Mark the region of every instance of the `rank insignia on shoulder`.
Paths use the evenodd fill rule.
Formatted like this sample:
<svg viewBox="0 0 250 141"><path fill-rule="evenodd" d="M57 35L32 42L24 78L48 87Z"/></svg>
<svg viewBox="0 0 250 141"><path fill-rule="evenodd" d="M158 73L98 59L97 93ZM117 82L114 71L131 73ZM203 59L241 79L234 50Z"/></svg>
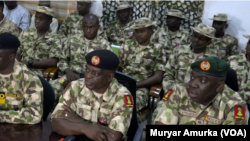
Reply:
<svg viewBox="0 0 250 141"><path fill-rule="evenodd" d="M241 106L237 105L235 107L235 111L234 118L237 120L245 120L245 106Z"/></svg>
<svg viewBox="0 0 250 141"><path fill-rule="evenodd" d="M174 91L172 89L168 89L168 90L165 94L162 100L165 101L167 101L171 95Z"/></svg>
<svg viewBox="0 0 250 141"><path fill-rule="evenodd" d="M134 108L133 100L132 99L132 95L124 95L124 99L126 107L129 108Z"/></svg>
<svg viewBox="0 0 250 141"><path fill-rule="evenodd" d="M65 89L63 93L64 95L65 93L71 84L70 82Z"/></svg>

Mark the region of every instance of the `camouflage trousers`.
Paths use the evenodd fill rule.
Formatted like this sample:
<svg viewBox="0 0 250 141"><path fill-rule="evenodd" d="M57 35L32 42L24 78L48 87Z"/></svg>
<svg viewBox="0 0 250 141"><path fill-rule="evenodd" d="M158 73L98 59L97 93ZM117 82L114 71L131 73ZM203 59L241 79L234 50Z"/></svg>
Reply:
<svg viewBox="0 0 250 141"><path fill-rule="evenodd" d="M148 102L149 89L145 88L139 88L138 90L137 88L136 95L136 102L137 118L139 123L140 123L142 119L141 120L141 116L140 111L147 106Z"/></svg>

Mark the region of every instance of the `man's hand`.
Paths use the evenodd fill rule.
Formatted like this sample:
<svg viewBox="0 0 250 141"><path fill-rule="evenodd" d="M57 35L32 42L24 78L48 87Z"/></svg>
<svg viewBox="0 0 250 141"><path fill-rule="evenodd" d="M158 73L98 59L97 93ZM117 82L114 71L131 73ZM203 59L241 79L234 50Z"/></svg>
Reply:
<svg viewBox="0 0 250 141"><path fill-rule="evenodd" d="M80 76L72 71L68 68L68 69L65 70L66 76L68 81L69 79L70 83L72 81L79 79Z"/></svg>
<svg viewBox="0 0 250 141"><path fill-rule="evenodd" d="M85 135L90 139L96 141L108 141L112 138L114 138L115 131L112 131L114 130L108 128L108 127L97 124L91 124L86 128L89 129L85 131Z"/></svg>
<svg viewBox="0 0 250 141"><path fill-rule="evenodd" d="M65 110L59 110L55 113L57 114L57 118L59 118L67 120L71 122L79 123L82 122L83 119L76 114L75 114L73 110L72 110L68 107L64 105L63 106L62 108Z"/></svg>

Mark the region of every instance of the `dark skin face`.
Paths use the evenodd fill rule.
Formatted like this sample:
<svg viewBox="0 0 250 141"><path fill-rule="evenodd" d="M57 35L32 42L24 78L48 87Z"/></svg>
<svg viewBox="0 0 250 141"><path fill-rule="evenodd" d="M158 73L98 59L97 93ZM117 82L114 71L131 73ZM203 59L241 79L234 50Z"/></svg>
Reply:
<svg viewBox="0 0 250 141"><path fill-rule="evenodd" d="M16 8L17 4L17 1L4 1L6 5L8 8L8 9L12 10L12 9Z"/></svg>
<svg viewBox="0 0 250 141"><path fill-rule="evenodd" d="M205 47L205 46L211 39L203 35L196 32L193 33L192 42L192 48L195 50L202 46L204 46L204 48L202 48L204 51Z"/></svg>
<svg viewBox="0 0 250 141"><path fill-rule="evenodd" d="M128 9L125 9L117 11L117 15L120 22L123 24L127 23L129 20L129 19L131 12L131 8L126 8Z"/></svg>
<svg viewBox="0 0 250 141"><path fill-rule="evenodd" d="M79 14L83 16L89 13L91 7L91 3L81 2L77 2L77 10Z"/></svg>
<svg viewBox="0 0 250 141"><path fill-rule="evenodd" d="M84 33L84 37L90 40L93 40L97 35L98 31L100 27L100 25L98 23L97 19L92 17L92 15L90 18L86 19L83 20L83 24L82 25Z"/></svg>
<svg viewBox="0 0 250 141"><path fill-rule="evenodd" d="M13 72L13 68L15 57L16 53L15 55L14 50L0 50L0 74L9 74Z"/></svg>
<svg viewBox="0 0 250 141"><path fill-rule="evenodd" d="M50 25L52 21L53 20L49 19L47 15L42 13L36 12L35 19L35 25L37 30L40 31L48 30L50 27Z"/></svg>
<svg viewBox="0 0 250 141"><path fill-rule="evenodd" d="M213 22L212 26L216 29L216 33L215 36L218 37L222 37L224 34L225 30L228 26L227 22L219 21L213 21Z"/></svg>
<svg viewBox="0 0 250 141"><path fill-rule="evenodd" d="M135 29L135 33L134 35L136 39L137 42L141 45L148 45L151 37L153 33L153 29L149 27L144 27L146 28Z"/></svg>
<svg viewBox="0 0 250 141"><path fill-rule="evenodd" d="M194 101L200 104L206 105L211 102L216 95L223 90L224 86L224 79L220 77L216 77L204 74L196 71L192 71L191 74L189 84L189 88L187 89L189 97Z"/></svg>
<svg viewBox="0 0 250 141"><path fill-rule="evenodd" d="M171 16L167 16L167 25L169 29L170 30L174 32L175 31L179 30L180 24L181 26L181 21L182 19L177 17Z"/></svg>
<svg viewBox="0 0 250 141"><path fill-rule="evenodd" d="M114 72L107 70L102 69L95 67L92 66L87 64L86 66L85 77L85 83L87 88L98 93L104 93L109 86L114 76Z"/></svg>
<svg viewBox="0 0 250 141"><path fill-rule="evenodd" d="M250 39L247 44L246 51L247 59L250 63Z"/></svg>

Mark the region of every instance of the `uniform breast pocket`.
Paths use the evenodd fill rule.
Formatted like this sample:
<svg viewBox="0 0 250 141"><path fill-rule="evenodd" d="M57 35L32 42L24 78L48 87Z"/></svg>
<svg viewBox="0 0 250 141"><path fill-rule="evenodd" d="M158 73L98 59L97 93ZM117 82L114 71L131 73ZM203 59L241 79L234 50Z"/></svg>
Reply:
<svg viewBox="0 0 250 141"><path fill-rule="evenodd" d="M91 106L89 105L78 103L76 105L76 112L78 115L86 120L89 120L87 121L91 120L92 114L91 112L92 110Z"/></svg>

